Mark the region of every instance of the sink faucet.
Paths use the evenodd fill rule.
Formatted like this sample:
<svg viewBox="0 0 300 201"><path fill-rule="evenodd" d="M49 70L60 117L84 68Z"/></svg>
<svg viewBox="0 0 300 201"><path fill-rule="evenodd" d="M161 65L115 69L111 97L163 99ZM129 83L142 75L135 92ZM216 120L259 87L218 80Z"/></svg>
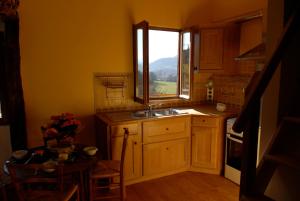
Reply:
<svg viewBox="0 0 300 201"><path fill-rule="evenodd" d="M147 104L146 107L148 111L150 116L151 116L153 111L153 106L155 106L151 104Z"/></svg>

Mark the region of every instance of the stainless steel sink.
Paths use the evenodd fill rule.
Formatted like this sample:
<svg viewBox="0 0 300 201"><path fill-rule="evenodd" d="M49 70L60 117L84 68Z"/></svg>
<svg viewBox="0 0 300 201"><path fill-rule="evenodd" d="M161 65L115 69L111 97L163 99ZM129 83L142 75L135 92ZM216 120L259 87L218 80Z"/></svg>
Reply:
<svg viewBox="0 0 300 201"><path fill-rule="evenodd" d="M133 112L133 114L132 115L137 118L149 118L153 117L168 116L176 115L181 114L178 111L172 108L165 108L167 109L162 109L148 110L144 110Z"/></svg>
<svg viewBox="0 0 300 201"><path fill-rule="evenodd" d="M178 111L172 108L169 108L165 109L155 110L154 113L156 116L167 116L176 115L180 114Z"/></svg>
<svg viewBox="0 0 300 201"><path fill-rule="evenodd" d="M147 118L152 116L149 110L140 110L142 111L137 111L132 113L133 117L142 118Z"/></svg>

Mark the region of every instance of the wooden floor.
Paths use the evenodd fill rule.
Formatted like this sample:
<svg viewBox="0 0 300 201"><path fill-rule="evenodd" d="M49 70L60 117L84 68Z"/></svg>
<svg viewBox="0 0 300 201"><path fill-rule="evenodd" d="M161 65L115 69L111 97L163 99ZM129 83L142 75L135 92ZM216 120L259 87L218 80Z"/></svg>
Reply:
<svg viewBox="0 0 300 201"><path fill-rule="evenodd" d="M200 173L190 172L185 172L178 174L140 183L127 186L127 197L126 201L238 201L239 186L224 178L219 176Z"/></svg>

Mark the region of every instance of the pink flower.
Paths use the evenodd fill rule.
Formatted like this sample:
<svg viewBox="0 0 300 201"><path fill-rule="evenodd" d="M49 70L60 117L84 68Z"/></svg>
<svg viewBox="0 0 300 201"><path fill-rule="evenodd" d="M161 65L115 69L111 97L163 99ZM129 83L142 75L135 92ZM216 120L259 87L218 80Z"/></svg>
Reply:
<svg viewBox="0 0 300 201"><path fill-rule="evenodd" d="M78 131L80 128L81 122L78 120L74 118L76 117L74 114L66 112L67 113L63 113L60 115L55 115L51 116L51 122L46 125L42 125L41 129L44 135L44 137L54 137L58 139L63 139L70 136L74 137L74 135L79 132Z"/></svg>
<svg viewBox="0 0 300 201"><path fill-rule="evenodd" d="M44 136L47 137L54 137L58 135L58 131L54 128L50 128L46 129L46 131L44 132Z"/></svg>

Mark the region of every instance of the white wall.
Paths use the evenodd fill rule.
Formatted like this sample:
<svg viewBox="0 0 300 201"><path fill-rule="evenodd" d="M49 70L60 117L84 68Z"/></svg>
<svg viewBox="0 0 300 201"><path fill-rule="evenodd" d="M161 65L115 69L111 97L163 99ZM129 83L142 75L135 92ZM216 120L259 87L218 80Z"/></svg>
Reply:
<svg viewBox="0 0 300 201"><path fill-rule="evenodd" d="M10 134L9 130L9 126L0 126L0 171L2 171L3 163L4 161L10 157L12 151L11 148Z"/></svg>

